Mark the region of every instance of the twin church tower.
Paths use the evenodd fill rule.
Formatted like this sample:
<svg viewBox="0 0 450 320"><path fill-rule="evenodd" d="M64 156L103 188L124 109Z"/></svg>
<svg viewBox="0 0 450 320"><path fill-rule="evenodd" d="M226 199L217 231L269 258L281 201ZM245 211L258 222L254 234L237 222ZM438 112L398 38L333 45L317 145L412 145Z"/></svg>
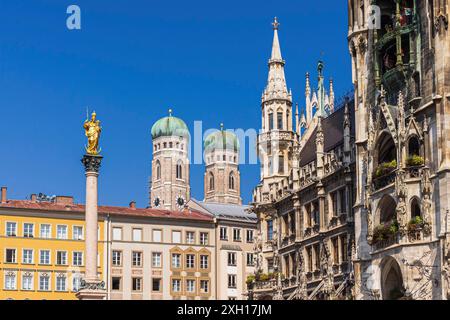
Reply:
<svg viewBox="0 0 450 320"><path fill-rule="evenodd" d="M189 141L190 135L186 122L172 115L172 110L169 110L169 115L158 120L151 129L153 148L152 171L150 193L150 207L170 210L183 210L191 197L190 182ZM224 130L223 124L220 129L208 135L204 141L204 157L206 164L204 176L204 201L209 202L241 205L242 201L240 194L239 150L239 140L233 132Z"/></svg>

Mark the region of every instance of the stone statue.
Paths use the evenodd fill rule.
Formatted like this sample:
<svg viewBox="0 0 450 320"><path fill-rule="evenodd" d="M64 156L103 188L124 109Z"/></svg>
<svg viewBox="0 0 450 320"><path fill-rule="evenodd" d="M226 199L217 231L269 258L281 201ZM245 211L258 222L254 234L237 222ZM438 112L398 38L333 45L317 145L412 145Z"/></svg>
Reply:
<svg viewBox="0 0 450 320"><path fill-rule="evenodd" d="M87 154L92 155L98 155L101 150L98 149L99 143L100 134L102 129L100 125L100 121L96 119L96 114L94 110L91 117L91 120L86 119L83 126L85 130L85 134L88 139L88 145L89 146L85 147Z"/></svg>

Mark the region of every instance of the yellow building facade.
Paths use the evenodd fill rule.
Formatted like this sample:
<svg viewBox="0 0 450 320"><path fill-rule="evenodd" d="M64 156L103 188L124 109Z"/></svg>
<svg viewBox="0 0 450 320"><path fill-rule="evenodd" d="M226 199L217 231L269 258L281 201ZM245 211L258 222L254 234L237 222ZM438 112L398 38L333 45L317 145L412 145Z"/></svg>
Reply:
<svg viewBox="0 0 450 320"><path fill-rule="evenodd" d="M84 271L85 259L85 245L84 238L85 228L83 206L74 204L72 199L68 197L57 197L49 201L41 201L32 196L32 200L8 200L0 204L0 301L9 299L20 300L28 299L33 300L65 300L76 299L75 295ZM99 218L98 266L99 277L103 280L104 252L104 220Z"/></svg>

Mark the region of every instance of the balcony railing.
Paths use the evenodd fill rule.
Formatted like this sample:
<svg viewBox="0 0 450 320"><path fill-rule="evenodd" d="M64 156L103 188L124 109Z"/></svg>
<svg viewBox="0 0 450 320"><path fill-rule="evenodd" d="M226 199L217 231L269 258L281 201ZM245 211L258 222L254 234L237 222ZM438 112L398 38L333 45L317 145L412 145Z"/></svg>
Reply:
<svg viewBox="0 0 450 320"><path fill-rule="evenodd" d="M263 290L272 289L276 287L277 281L276 279L270 279L272 280L262 281L255 281L254 283L254 287L252 287L256 290Z"/></svg>
<svg viewBox="0 0 450 320"><path fill-rule="evenodd" d="M382 240L379 240L372 245L373 251L375 251L387 248L391 246L399 243L399 234L396 234Z"/></svg>
<svg viewBox="0 0 450 320"><path fill-rule="evenodd" d="M380 177L374 177L373 180L373 186L375 190L378 190L387 186L395 182L396 172L396 170L393 171Z"/></svg>
<svg viewBox="0 0 450 320"><path fill-rule="evenodd" d="M420 178L421 174L421 170L423 167L423 165L419 165L421 166L410 166L406 167L406 171L408 176L408 178Z"/></svg>

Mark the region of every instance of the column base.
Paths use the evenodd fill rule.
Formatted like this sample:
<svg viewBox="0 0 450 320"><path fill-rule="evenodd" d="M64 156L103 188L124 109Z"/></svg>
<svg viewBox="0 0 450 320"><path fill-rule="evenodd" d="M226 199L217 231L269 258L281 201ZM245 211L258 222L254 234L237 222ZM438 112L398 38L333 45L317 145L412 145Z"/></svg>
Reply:
<svg viewBox="0 0 450 320"><path fill-rule="evenodd" d="M84 279L81 283L79 291L76 293L76 297L80 300L105 300L107 295L107 294L104 281L96 280L88 280L84 281Z"/></svg>

